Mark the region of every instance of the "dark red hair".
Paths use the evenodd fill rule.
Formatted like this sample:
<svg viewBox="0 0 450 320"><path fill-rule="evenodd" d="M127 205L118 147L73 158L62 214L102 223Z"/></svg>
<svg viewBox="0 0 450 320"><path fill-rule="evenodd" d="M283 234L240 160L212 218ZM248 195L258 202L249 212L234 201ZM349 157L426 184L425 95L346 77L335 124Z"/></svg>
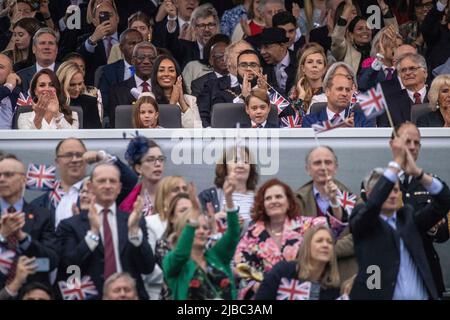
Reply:
<svg viewBox="0 0 450 320"><path fill-rule="evenodd" d="M292 190L288 185L281 181L277 179L270 179L263 184L258 190L255 196L253 209L252 212L252 218L255 222L258 221L270 221L269 215L268 217L264 206L264 199L266 191L270 188L277 185L283 188L287 198L289 204L288 209L287 216L291 219L295 217L300 215L300 207L294 194Z"/></svg>

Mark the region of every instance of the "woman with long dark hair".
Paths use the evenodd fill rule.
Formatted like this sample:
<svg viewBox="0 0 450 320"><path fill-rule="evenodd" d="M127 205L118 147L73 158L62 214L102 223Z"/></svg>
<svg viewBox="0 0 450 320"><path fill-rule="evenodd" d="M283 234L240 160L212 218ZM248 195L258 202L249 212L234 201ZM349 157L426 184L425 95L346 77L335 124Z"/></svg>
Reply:
<svg viewBox="0 0 450 320"><path fill-rule="evenodd" d="M182 127L185 128L202 127L196 99L196 97L186 94L185 95L186 89L181 74L181 70L177 62L173 57L166 55L161 55L154 61L151 79L152 89L158 104L169 104L176 105L180 108L182 115Z"/></svg>

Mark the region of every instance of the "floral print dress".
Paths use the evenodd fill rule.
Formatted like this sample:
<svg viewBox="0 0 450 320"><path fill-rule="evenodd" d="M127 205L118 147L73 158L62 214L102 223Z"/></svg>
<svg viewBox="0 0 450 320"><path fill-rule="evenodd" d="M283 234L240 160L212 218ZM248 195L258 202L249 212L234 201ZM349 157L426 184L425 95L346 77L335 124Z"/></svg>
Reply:
<svg viewBox="0 0 450 320"><path fill-rule="evenodd" d="M239 266L241 264L247 265L253 273L262 273L270 271L274 265L283 260L290 261L295 260L305 232L312 226L319 225L328 225L327 221L325 217L312 217L300 216L293 219L286 218L281 239L281 244L279 247L267 230L263 221L258 221L249 227L248 231L240 241L237 247L234 258L234 267ZM238 299L249 299L253 298L252 286L258 281L250 277L244 278L240 277Z"/></svg>
<svg viewBox="0 0 450 320"><path fill-rule="evenodd" d="M189 284L188 297L189 300L208 300L217 299L232 300L230 281L225 273L220 270L208 265L206 272L198 265L194 273L194 275Z"/></svg>

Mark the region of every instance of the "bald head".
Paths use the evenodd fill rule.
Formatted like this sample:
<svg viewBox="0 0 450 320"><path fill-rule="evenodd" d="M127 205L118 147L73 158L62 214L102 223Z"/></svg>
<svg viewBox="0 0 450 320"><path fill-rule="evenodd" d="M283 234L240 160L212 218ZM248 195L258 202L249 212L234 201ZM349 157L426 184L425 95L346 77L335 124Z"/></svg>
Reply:
<svg viewBox="0 0 450 320"><path fill-rule="evenodd" d="M22 162L12 157L7 157L0 160L0 173L3 173L0 176L0 195L4 200L10 204L14 204L20 199L22 198L22 194L25 187L26 182L25 171L25 167Z"/></svg>
<svg viewBox="0 0 450 320"><path fill-rule="evenodd" d="M3 54L0 54L0 85L3 85L6 81L7 77L12 71L12 62L10 58Z"/></svg>

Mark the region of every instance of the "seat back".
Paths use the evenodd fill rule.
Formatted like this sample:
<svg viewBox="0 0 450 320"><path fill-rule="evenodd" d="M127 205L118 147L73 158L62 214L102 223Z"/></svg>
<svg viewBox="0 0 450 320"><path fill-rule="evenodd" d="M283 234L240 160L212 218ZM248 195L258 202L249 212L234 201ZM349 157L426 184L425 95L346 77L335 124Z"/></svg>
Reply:
<svg viewBox="0 0 450 320"><path fill-rule="evenodd" d="M411 120L415 125L417 122L418 118L432 111L431 106L430 107L429 103L423 103L421 104L415 104L411 106Z"/></svg>

